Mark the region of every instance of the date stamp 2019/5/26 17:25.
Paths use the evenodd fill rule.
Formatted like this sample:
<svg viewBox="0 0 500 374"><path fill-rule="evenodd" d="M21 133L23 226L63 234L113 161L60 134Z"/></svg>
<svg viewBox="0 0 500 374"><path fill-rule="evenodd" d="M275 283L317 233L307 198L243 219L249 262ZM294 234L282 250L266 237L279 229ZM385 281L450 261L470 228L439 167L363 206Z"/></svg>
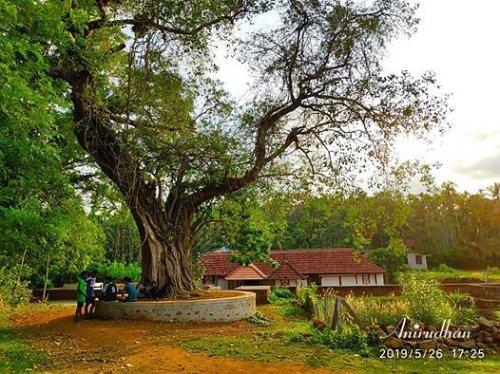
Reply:
<svg viewBox="0 0 500 374"><path fill-rule="evenodd" d="M461 359L482 359L485 357L485 353L483 349L469 349L455 348L449 351L445 351L439 348L435 349L403 348L396 349L390 348L382 348L379 352L379 358L384 359L440 359L444 358Z"/></svg>

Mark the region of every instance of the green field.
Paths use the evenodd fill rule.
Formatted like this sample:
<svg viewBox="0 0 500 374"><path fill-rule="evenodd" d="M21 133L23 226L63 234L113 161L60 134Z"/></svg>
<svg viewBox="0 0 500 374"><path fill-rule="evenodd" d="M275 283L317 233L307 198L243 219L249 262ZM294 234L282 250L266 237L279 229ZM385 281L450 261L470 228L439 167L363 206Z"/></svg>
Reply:
<svg viewBox="0 0 500 374"><path fill-rule="evenodd" d="M447 280L457 279L458 280L463 279L467 279L471 278L478 279L482 281L486 281L486 275L485 271L475 270L455 270L448 272L443 272L430 270L428 271L424 271L418 272L422 277L428 279L436 279L440 281ZM496 269L491 269L488 275L488 282L500 282L500 270L495 268Z"/></svg>
<svg viewBox="0 0 500 374"><path fill-rule="evenodd" d="M374 351L374 357L364 357L349 351L333 350L323 346L313 346L301 343L290 343L282 338L288 334L307 330L309 325L304 318L290 311L290 307L283 305L269 305L258 308L262 313L270 318L272 322L270 327L264 327L254 333L253 337L248 339L242 339L238 337L216 336L199 337L195 339L178 339L175 343L186 349L198 352L203 352L210 355L232 357L239 359L254 360L269 362L294 361L307 364L311 367L321 367L340 372L351 371L355 373L488 373L497 372L500 368L500 357L488 357L482 360L456 359L447 358L443 359L379 359Z"/></svg>

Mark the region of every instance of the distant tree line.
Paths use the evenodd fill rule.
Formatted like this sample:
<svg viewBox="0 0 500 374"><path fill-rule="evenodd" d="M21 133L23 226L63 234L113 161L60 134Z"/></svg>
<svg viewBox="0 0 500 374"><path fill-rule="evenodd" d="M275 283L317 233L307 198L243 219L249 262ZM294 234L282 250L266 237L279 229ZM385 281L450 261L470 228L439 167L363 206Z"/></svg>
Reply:
<svg viewBox="0 0 500 374"><path fill-rule="evenodd" d="M241 238L242 228L249 228L261 238L267 238L267 243L259 243L272 249L352 247L363 252L392 270L404 262L409 244L412 251L431 255L428 260L431 267L443 263L456 268L473 269L500 265L500 184L495 184L484 191L474 194L458 192L453 183L449 182L428 192L415 195L384 191L371 195L359 190L349 193L336 193L319 196L311 193L297 193L265 199L242 195L223 203L214 214L219 224L207 225L199 235L196 245L197 250L203 252L226 245L230 247L245 245L245 237Z"/></svg>

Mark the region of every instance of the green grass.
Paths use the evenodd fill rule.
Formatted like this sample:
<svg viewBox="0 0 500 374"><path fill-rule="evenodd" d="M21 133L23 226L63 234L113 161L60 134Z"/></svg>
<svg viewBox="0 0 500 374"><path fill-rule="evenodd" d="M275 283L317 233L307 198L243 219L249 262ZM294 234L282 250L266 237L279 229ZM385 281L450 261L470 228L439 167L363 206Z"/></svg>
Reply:
<svg viewBox="0 0 500 374"><path fill-rule="evenodd" d="M13 373L26 372L26 369L33 369L36 365L40 365L46 363L45 357L40 353L32 349L22 342L22 341L9 320L8 315L2 315L0 318L0 372Z"/></svg>
<svg viewBox="0 0 500 374"><path fill-rule="evenodd" d="M452 359L426 360L378 359L376 351L374 357L362 357L349 351L333 350L323 346L315 346L301 342L293 342L286 338L297 333L310 331L310 324L300 316L294 317L286 312L287 305L270 305L259 308L262 314L273 319L270 327L260 328L250 337L209 336L197 337L189 337L178 339L173 343L190 351L201 352L211 356L233 357L237 359L252 360L276 363L283 362L303 364L313 368L320 367L329 369L335 372L364 373L489 373L497 372L500 367L500 358L490 357L482 360ZM166 344L172 344L171 340Z"/></svg>
<svg viewBox="0 0 500 374"><path fill-rule="evenodd" d="M457 279L466 278L476 278L481 280L485 280L485 271L454 270L450 272L442 272L431 270L428 271L420 271L421 276L426 279L436 279L441 281L447 278L453 278ZM500 282L500 271L496 269L491 270L488 278L490 282Z"/></svg>
<svg viewBox="0 0 500 374"><path fill-rule="evenodd" d="M48 310L68 309L68 305L61 304L59 305L43 305L33 305L21 306L15 309L0 308L0 373L25 373L30 370L36 370L37 367L47 364L48 360L46 356L41 352L34 350L21 340L20 334L15 328L9 318L14 314L21 315L27 313L40 312Z"/></svg>
<svg viewBox="0 0 500 374"><path fill-rule="evenodd" d="M488 373L496 372L500 367L500 359L490 358L478 361L453 359L429 360L405 360L401 359L385 360L374 358L364 358L346 351L330 350L324 347L313 347L300 343L289 343L282 339L278 338L254 336L253 338L223 337L208 337L191 339L186 341L179 340L175 343L188 350L204 353L211 356L233 357L237 359L253 360L277 363L284 361L303 363L311 367L322 367L341 372L382 373L388 372L405 373Z"/></svg>

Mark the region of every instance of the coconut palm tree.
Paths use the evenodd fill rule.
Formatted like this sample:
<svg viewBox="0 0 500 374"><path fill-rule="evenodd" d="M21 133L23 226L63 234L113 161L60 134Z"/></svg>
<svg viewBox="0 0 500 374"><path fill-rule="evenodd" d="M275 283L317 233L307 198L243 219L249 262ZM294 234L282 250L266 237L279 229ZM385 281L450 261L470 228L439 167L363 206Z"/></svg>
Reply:
<svg viewBox="0 0 500 374"><path fill-rule="evenodd" d="M494 184L488 187L487 188L488 191L493 199L498 200L496 201L500 200L500 183L494 183Z"/></svg>

